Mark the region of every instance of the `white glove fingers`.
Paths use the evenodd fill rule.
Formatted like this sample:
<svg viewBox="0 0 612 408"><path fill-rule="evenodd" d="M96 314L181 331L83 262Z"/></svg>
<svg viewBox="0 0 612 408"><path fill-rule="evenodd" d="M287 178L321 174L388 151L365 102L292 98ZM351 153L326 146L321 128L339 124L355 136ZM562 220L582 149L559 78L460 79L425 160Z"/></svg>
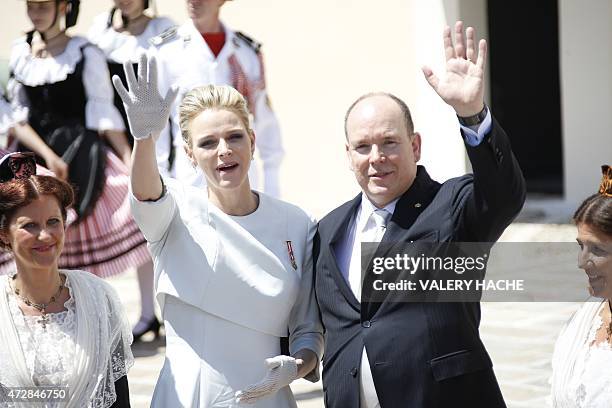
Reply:
<svg viewBox="0 0 612 408"><path fill-rule="evenodd" d="M250 395L261 394L261 393L266 391L269 387L267 383L265 381L261 381L261 382L254 384L252 384L248 386L241 391L243 395Z"/></svg>
<svg viewBox="0 0 612 408"><path fill-rule="evenodd" d="M249 405L256 403L260 398L256 397L252 398L246 398L240 397L235 399L236 403L240 404Z"/></svg>
<svg viewBox="0 0 612 408"><path fill-rule="evenodd" d="M244 394L236 398L235 398L237 402L247 404L252 404L256 402L260 399L266 396L268 394L260 393L256 394L250 393L248 394Z"/></svg>
<svg viewBox="0 0 612 408"><path fill-rule="evenodd" d="M158 79L157 64L155 56L151 55L148 58L148 81L150 90L155 93L159 93L158 88Z"/></svg>
<svg viewBox="0 0 612 408"><path fill-rule="evenodd" d="M257 383L249 385L242 390L235 393L236 402L241 403L248 404L275 393L282 388L289 385L297 376L297 366L296 361L293 357L285 356L276 356L265 360L265 364L267 368L267 372L264 378Z"/></svg>
<svg viewBox="0 0 612 408"><path fill-rule="evenodd" d="M259 398L264 395L266 395L261 391L244 391L239 395L236 397L241 399L239 400L245 401L257 398Z"/></svg>
<svg viewBox="0 0 612 408"><path fill-rule="evenodd" d="M128 60L123 63L123 66L126 77L128 88L130 92L135 93L135 92L138 88L138 83L135 76L133 67L130 61Z"/></svg>
<svg viewBox="0 0 612 408"><path fill-rule="evenodd" d="M145 53L144 53L140 55L138 66L138 85L142 85L147 83L148 73L148 66L147 57Z"/></svg>
<svg viewBox="0 0 612 408"><path fill-rule="evenodd" d="M112 78L112 80L113 84L122 101L124 105L129 106L132 102L131 98L128 91L125 88L119 76L115 75Z"/></svg>
<svg viewBox="0 0 612 408"><path fill-rule="evenodd" d="M234 401L238 404L248 405L253 404L259 400L256 398L250 398L240 397L236 397Z"/></svg>
<svg viewBox="0 0 612 408"><path fill-rule="evenodd" d="M235 392L235 400L239 403L243 403L247 404L256 402L260 398L268 394L263 390L259 389L247 390L254 386L250 386L245 389L241 391Z"/></svg>

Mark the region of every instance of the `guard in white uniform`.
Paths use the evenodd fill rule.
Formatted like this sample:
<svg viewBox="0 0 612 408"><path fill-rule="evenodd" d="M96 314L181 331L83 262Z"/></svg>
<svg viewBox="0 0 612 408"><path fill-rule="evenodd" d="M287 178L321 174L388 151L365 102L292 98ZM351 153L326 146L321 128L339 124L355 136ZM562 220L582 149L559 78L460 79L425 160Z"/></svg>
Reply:
<svg viewBox="0 0 612 408"><path fill-rule="evenodd" d="M251 182L255 189L260 189L263 178L263 191L272 196L279 197L279 171L282 158L284 154L278 122L274 113L270 106L266 91L262 56L260 50L260 44L240 32L236 32L222 25L225 36L225 43L216 57L192 21L188 21L179 27L170 29L151 40L158 61L159 83L160 92L164 95L171 86L179 86L179 96L176 100L171 112L170 125L165 128L157 142L157 158L159 164L167 162L172 152L167 132L171 131L175 155L172 175L181 180L190 180L190 184L199 185L205 182L202 173L196 171L184 152L182 139L179 127L178 108L183 95L195 87L210 84L220 85L225 84L231 85L246 97L252 116L258 154L263 166L263 177L258 177L256 167L252 165L249 175Z"/></svg>

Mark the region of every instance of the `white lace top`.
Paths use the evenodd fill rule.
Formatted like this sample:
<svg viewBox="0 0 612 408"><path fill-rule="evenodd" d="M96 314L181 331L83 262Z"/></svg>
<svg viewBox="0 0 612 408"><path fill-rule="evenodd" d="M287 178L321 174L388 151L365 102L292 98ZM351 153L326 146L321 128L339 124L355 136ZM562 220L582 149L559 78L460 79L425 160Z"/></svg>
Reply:
<svg viewBox="0 0 612 408"><path fill-rule="evenodd" d="M553 388L551 398L553 408L609 408L612 404L612 348L607 341L594 345L596 333L603 323L600 314L603 307L607 307L607 302L588 302L575 314L561 334L557 342L553 357L553 375L552 380Z"/></svg>
<svg viewBox="0 0 612 408"><path fill-rule="evenodd" d="M44 385L64 386L68 383L72 373L75 356L76 322L75 303L71 292L71 297L63 304L67 310L57 313L48 313L49 320L45 330L40 322L41 316L25 316L19 306L19 300L13 292L7 287L7 292L9 307L24 353L26 364L34 384L39 386ZM65 286L71 291L70 281L67 277Z"/></svg>

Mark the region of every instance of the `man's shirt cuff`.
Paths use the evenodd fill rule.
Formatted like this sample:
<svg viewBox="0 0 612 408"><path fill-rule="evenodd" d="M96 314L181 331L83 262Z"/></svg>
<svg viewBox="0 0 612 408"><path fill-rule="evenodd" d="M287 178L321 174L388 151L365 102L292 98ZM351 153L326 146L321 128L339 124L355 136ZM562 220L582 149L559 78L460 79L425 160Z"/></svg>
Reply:
<svg viewBox="0 0 612 408"><path fill-rule="evenodd" d="M491 111L489 107L486 117L480 124L471 126L466 126L460 125L460 127L463 132L464 138L466 143L471 146L474 147L478 146L483 140L486 135L490 132L492 125L492 120Z"/></svg>

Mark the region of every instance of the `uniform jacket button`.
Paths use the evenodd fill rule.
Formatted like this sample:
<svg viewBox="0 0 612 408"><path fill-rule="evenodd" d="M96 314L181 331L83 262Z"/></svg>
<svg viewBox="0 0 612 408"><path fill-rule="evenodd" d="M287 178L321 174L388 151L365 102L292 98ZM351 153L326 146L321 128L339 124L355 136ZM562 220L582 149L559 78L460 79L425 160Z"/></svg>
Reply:
<svg viewBox="0 0 612 408"><path fill-rule="evenodd" d="M369 320L365 320L367 321L362 322L362 327L367 328L371 327L371 322Z"/></svg>
<svg viewBox="0 0 612 408"><path fill-rule="evenodd" d="M352 367L354 368L351 368L350 372L351 376L356 377L356 376L358 372L358 371L356 367Z"/></svg>

